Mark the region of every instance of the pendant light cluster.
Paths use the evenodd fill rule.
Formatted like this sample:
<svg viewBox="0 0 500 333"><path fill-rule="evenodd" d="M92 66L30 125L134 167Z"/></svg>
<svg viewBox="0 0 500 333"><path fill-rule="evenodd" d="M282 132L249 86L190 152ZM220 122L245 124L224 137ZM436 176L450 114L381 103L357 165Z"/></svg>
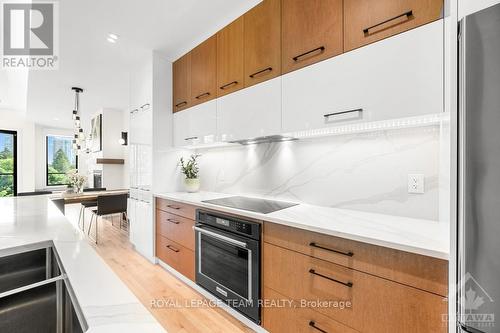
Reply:
<svg viewBox="0 0 500 333"><path fill-rule="evenodd" d="M83 146L85 142L85 136L83 130L81 126L81 121L79 109L79 94L83 92L83 89L76 87L72 87L72 89L75 93L75 105L74 109L72 113L72 118L74 122L74 137L72 142L72 146L73 150L77 153L81 151Z"/></svg>

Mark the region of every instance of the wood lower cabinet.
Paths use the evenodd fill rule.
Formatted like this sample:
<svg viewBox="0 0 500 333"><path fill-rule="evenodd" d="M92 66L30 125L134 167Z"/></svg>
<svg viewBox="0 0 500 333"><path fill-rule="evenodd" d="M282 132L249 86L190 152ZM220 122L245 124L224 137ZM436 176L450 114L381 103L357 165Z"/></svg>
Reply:
<svg viewBox="0 0 500 333"><path fill-rule="evenodd" d="M158 258L173 268L180 273L187 277L193 281L195 281L195 260L194 251L191 250L165 237L158 233L157 232L156 239L156 254Z"/></svg>
<svg viewBox="0 0 500 333"><path fill-rule="evenodd" d="M193 228L195 221L195 211L196 207L160 198L156 198L156 256L165 263L193 281L195 280L195 257L194 253L195 247L195 234Z"/></svg>
<svg viewBox="0 0 500 333"><path fill-rule="evenodd" d="M313 257L328 261L342 266L371 274L444 296L448 295L448 262L444 260L354 241L341 238L298 229L272 223L264 223L264 241L279 246Z"/></svg>
<svg viewBox="0 0 500 333"><path fill-rule="evenodd" d="M343 53L343 0L282 0L282 72L286 73L312 64L339 54Z"/></svg>
<svg viewBox="0 0 500 333"><path fill-rule="evenodd" d="M315 332L319 333L323 332L334 333L359 333L359 332L328 317L307 307L302 307L300 301L296 301L277 292L269 288L264 288L263 294L265 307L263 311L263 315L262 326L272 333L290 333L292 327L294 333L310 333Z"/></svg>
<svg viewBox="0 0 500 333"><path fill-rule="evenodd" d="M191 105L196 105L210 100L216 98L217 82L216 78L217 74L217 37L214 35L199 45L191 51L191 95L190 97Z"/></svg>
<svg viewBox="0 0 500 333"><path fill-rule="evenodd" d="M440 333L447 333L447 300L441 296L437 295L325 261L270 244L264 243L263 283L265 288L269 288L300 302L306 300L309 308L360 332L373 333L386 332L425 333L429 332ZM264 319L268 310L264 309Z"/></svg>
<svg viewBox="0 0 500 333"><path fill-rule="evenodd" d="M240 89L244 87L244 29L244 24L243 17L240 17L217 33L217 96L223 96Z"/></svg>
<svg viewBox="0 0 500 333"><path fill-rule="evenodd" d="M191 77L191 57L190 52L177 60L173 64L173 113L177 112L189 107L190 105Z"/></svg>
<svg viewBox="0 0 500 333"><path fill-rule="evenodd" d="M156 209L157 209L179 216L194 220L196 219L196 206L189 205L166 199L156 198Z"/></svg>
<svg viewBox="0 0 500 333"><path fill-rule="evenodd" d="M245 14L244 15L244 64L245 88L253 85L276 77L281 75L281 0L264 0Z"/></svg>
<svg viewBox="0 0 500 333"><path fill-rule="evenodd" d="M190 219L179 216L165 212L161 210L156 210L156 218L157 232L164 237L172 239L193 251L195 250L195 235L193 231L193 228L195 224L195 221Z"/></svg>
<svg viewBox="0 0 500 333"><path fill-rule="evenodd" d="M348 51L379 40L398 34L402 32L439 19L443 16L443 0L349 0L344 2L344 50Z"/></svg>

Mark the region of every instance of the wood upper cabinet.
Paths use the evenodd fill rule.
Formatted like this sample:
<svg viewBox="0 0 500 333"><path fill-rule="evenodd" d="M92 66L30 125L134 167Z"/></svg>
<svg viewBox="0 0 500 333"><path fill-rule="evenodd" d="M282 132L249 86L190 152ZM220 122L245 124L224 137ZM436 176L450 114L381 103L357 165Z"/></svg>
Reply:
<svg viewBox="0 0 500 333"><path fill-rule="evenodd" d="M191 69L191 57L190 52L177 60L173 64L173 113L184 109L190 106L191 74L190 67Z"/></svg>
<svg viewBox="0 0 500 333"><path fill-rule="evenodd" d="M217 84L216 80L217 70L216 72L217 64L217 60L216 56L217 52L217 37L214 35L199 45L191 51L191 106L199 104L215 98L216 96L216 88Z"/></svg>
<svg viewBox="0 0 500 333"><path fill-rule="evenodd" d="M244 65L245 87L253 85L273 78L281 75L281 0L265 0L253 8L244 15Z"/></svg>
<svg viewBox="0 0 500 333"><path fill-rule="evenodd" d="M343 53L343 0L282 0L282 72L286 73L309 65L339 54Z"/></svg>
<svg viewBox="0 0 500 333"><path fill-rule="evenodd" d="M243 34L244 28L243 15L217 33L217 96L222 96L240 89L244 87L244 68L243 64L244 56L243 54L244 50L244 32Z"/></svg>
<svg viewBox="0 0 500 333"><path fill-rule="evenodd" d="M443 0L349 0L344 2L344 44L345 52L373 42L398 34L402 32L439 19L442 17L443 7Z"/></svg>

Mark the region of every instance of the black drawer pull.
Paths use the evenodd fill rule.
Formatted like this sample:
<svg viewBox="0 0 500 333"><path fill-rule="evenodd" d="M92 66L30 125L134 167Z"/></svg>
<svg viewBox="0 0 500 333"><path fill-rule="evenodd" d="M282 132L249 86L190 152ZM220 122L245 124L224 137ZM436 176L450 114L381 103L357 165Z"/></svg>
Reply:
<svg viewBox="0 0 500 333"><path fill-rule="evenodd" d="M199 95L194 98L198 99L202 99L202 98L210 96L210 92L206 92L204 93Z"/></svg>
<svg viewBox="0 0 500 333"><path fill-rule="evenodd" d="M180 250L175 248L176 247L174 247L170 245L166 245L166 247L172 251L177 253L181 251Z"/></svg>
<svg viewBox="0 0 500 333"><path fill-rule="evenodd" d="M336 283L341 284L350 288L354 287L352 282L343 282L330 277L324 275L316 272L315 270L311 268L308 272L312 274L318 276Z"/></svg>
<svg viewBox="0 0 500 333"><path fill-rule="evenodd" d="M195 140L199 138L196 136L192 137L190 137L183 139L186 141Z"/></svg>
<svg viewBox="0 0 500 333"><path fill-rule="evenodd" d="M328 333L328 332L316 326L316 323L314 321L310 321L309 324L309 326L315 329L320 332L324 333Z"/></svg>
<svg viewBox="0 0 500 333"><path fill-rule="evenodd" d="M167 207L177 210L181 209L182 208L177 206L171 205L167 205Z"/></svg>
<svg viewBox="0 0 500 333"><path fill-rule="evenodd" d="M248 76L251 78L256 78L254 77L260 74L262 74L266 72L270 72L272 71L272 67L268 67L268 68L263 69L254 73Z"/></svg>
<svg viewBox="0 0 500 333"><path fill-rule="evenodd" d="M326 247L319 245L314 242L310 242L309 246L332 252L343 255L351 257L355 254L354 253L350 251L346 252Z"/></svg>
<svg viewBox="0 0 500 333"><path fill-rule="evenodd" d="M180 224L180 222L169 218L168 220L167 218L167 221L172 223L175 224Z"/></svg>
<svg viewBox="0 0 500 333"><path fill-rule="evenodd" d="M232 82L231 82L220 87L220 89L224 90L234 85L237 85L238 83L238 81L234 81Z"/></svg>
<svg viewBox="0 0 500 333"><path fill-rule="evenodd" d="M182 101L184 102L181 102L175 105L177 107L181 107L187 105L187 101Z"/></svg>
<svg viewBox="0 0 500 333"><path fill-rule="evenodd" d="M358 108L358 109L349 110L326 114L323 116L326 118L328 118L332 116L344 114L356 112L363 112L363 110L362 108Z"/></svg>
<svg viewBox="0 0 500 333"><path fill-rule="evenodd" d="M374 25L367 28L363 29L365 36L369 35L369 30L385 24L389 22L405 16L409 19L413 16L413 14L412 10L410 10L404 13Z"/></svg>
<svg viewBox="0 0 500 333"><path fill-rule="evenodd" d="M296 56L292 58L295 62L302 60L301 58L315 52L320 51L319 54L323 53L325 51L325 47L324 46L320 46L320 47L314 49L306 52L302 54Z"/></svg>

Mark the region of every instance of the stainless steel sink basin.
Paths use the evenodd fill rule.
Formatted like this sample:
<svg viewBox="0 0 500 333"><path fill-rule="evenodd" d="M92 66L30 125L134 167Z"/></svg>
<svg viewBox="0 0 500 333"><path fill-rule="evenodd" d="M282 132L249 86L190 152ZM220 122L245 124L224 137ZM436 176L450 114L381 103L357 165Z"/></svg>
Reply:
<svg viewBox="0 0 500 333"><path fill-rule="evenodd" d="M0 255L0 327L2 333L81 333L85 332L88 328L55 249L50 244L45 244L33 245L31 249L22 248L10 250L8 254Z"/></svg>

